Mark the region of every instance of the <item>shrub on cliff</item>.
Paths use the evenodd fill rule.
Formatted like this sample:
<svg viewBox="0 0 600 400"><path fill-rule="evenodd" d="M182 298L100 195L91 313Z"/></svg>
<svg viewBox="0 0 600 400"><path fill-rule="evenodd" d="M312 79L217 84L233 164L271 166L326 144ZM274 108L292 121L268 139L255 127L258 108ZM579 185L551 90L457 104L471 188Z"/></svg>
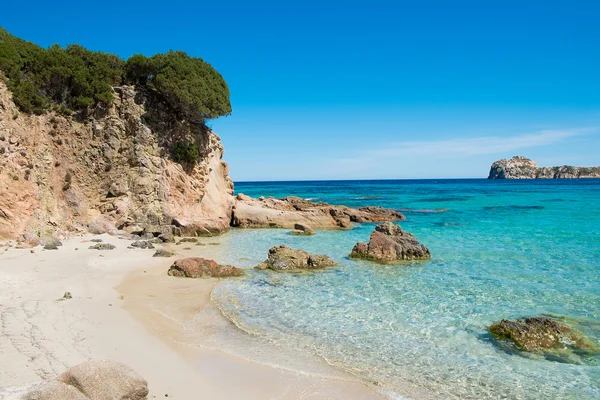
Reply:
<svg viewBox="0 0 600 400"><path fill-rule="evenodd" d="M168 105L180 116L194 123L202 124L207 119L231 114L228 86L220 74L200 58L191 57L180 51L158 54L148 58L142 55L135 55L125 62L116 55L90 51L78 45L70 45L65 48L55 45L45 49L11 35L0 27L0 68L17 105L23 112L41 114L51 109L80 112L85 115L93 106L110 104L113 99L112 87L126 83L150 88L162 96Z"/></svg>
<svg viewBox="0 0 600 400"><path fill-rule="evenodd" d="M148 58L142 55L134 55L126 62L126 76L128 81L134 84L141 84L149 86L159 92L165 99L171 107L187 119L197 122L203 122L204 120L230 114L231 110L228 87L221 75L202 59L188 56L184 51L171 51L164 54L158 54Z"/></svg>
<svg viewBox="0 0 600 400"><path fill-rule="evenodd" d="M87 111L88 107L98 104L110 104L113 98L111 86L122 84L123 61L114 55L90 51L78 45L70 45L65 48L55 45L45 49L15 37L0 28L0 68L8 78L7 83L13 94L14 101L23 112L41 114L55 106L63 106L76 111Z"/></svg>
<svg viewBox="0 0 600 400"><path fill-rule="evenodd" d="M172 155L174 160L180 163L184 163L193 164L198 160L199 154L197 146L193 143L189 142L177 142L173 148L173 153Z"/></svg>

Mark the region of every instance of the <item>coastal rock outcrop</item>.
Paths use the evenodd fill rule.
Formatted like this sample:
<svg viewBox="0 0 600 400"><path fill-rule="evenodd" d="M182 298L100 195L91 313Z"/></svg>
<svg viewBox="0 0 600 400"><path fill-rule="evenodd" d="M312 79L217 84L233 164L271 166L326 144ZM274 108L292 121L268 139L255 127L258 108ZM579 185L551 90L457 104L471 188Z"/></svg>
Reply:
<svg viewBox="0 0 600 400"><path fill-rule="evenodd" d="M573 178L600 178L600 167L580 167L570 166L540 167L533 161L527 157L519 156L515 156L510 159L502 159L493 163L489 171L488 179L550 179Z"/></svg>
<svg viewBox="0 0 600 400"><path fill-rule="evenodd" d="M307 236L313 235L316 233L313 228L307 225L298 223L294 225L294 229L290 232L297 235L309 235Z"/></svg>
<svg viewBox="0 0 600 400"><path fill-rule="evenodd" d="M284 245L282 245L273 247L269 250L268 257L264 262L256 266L255 269L264 270L268 269L276 271L313 270L335 266L337 263L327 256L323 255L314 255L302 250L292 249Z"/></svg>
<svg viewBox="0 0 600 400"><path fill-rule="evenodd" d="M529 351L548 349L572 349L598 352L600 348L588 338L580 332L562 322L546 317L536 317L513 320L502 320L491 325L489 329L491 335L497 339L511 342L515 346L520 350Z"/></svg>
<svg viewBox="0 0 600 400"><path fill-rule="evenodd" d="M195 235L212 235L229 229L233 204L233 184L229 177L227 164L222 160L224 150L219 137L208 128L181 119L150 90L124 86L114 88L114 101L106 109L98 106L83 120L53 112L43 115L28 115L19 111L5 83L0 79L0 208L0 238L15 239L23 235L42 236L53 232L68 233L102 233L123 229L132 233L168 234L172 232ZM181 142L193 143L198 152L197 162L193 164L176 162L169 155L176 144Z"/></svg>
<svg viewBox="0 0 600 400"><path fill-rule="evenodd" d="M374 231L371 235L368 243L358 242L352 250L350 257L355 258L360 258L384 262L391 262L399 260L421 260L430 259L431 255L429 250L426 246L422 244L411 234L402 230L400 226L396 225L391 222L385 222L375 227Z"/></svg>
<svg viewBox="0 0 600 400"><path fill-rule="evenodd" d="M125 364L111 360L99 361L92 360L75 366L64 372L54 381L44 383L30 391L20 398L27 400L107 400L111 399L134 400L146 400L149 392L147 381Z"/></svg>
<svg viewBox="0 0 600 400"><path fill-rule="evenodd" d="M392 221L405 219L403 214L394 210L378 207L366 207L355 209L344 206L337 206L319 202L314 202L291 196L279 199L273 198L262 198L256 199L239 193L235 200L232 219L232 226L244 228L287 228L292 229L296 224L307 225L314 229L350 229L353 222L371 222Z"/></svg>
<svg viewBox="0 0 600 400"><path fill-rule="evenodd" d="M169 276L194 278L213 277L221 278L224 277L235 277L244 275L244 271L241 269L233 266L217 264L215 261L197 257L193 257L191 258L180 259L175 261L168 271Z"/></svg>

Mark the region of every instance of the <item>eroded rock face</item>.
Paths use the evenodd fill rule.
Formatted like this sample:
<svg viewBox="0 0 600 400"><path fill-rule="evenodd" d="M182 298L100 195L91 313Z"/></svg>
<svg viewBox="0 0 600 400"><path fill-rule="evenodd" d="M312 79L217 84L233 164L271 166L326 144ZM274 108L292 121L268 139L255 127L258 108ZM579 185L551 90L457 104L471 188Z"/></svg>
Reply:
<svg viewBox="0 0 600 400"><path fill-rule="evenodd" d="M227 265L221 265L212 260L196 257L188 258L176 260L170 268L167 275L178 277L198 278L209 277L217 277L217 278L242 276L244 273L243 269Z"/></svg>
<svg viewBox="0 0 600 400"><path fill-rule="evenodd" d="M233 203L233 185L228 175L227 165L222 161L223 147L218 136L208 129L180 119L149 92L137 91L131 86L115 87L115 101L107 109L97 108L84 122L52 113L40 116L19 113L5 84L0 78L0 194L0 238L16 238L23 234L32 234L39 237L57 231L64 233L104 233L132 227L140 234L170 232L166 227L174 225L177 233L213 235L229 228ZM196 165L183 165L171 160L169 154L175 143L183 141L196 143L200 156Z"/></svg>
<svg viewBox="0 0 600 400"><path fill-rule="evenodd" d="M355 209L343 206L336 206L325 203L314 202L291 196L280 199L270 198L263 198L255 199L239 193L235 200L232 221L232 226L244 228L292 228L296 225L307 225L315 229L351 229L353 222L369 222L392 221L405 219L404 215L394 210L377 207L366 207Z"/></svg>
<svg viewBox="0 0 600 400"><path fill-rule="evenodd" d="M600 178L600 167L580 167L568 166L546 167L538 167L535 162L526 157L520 156L515 156L510 159L504 159L494 162L491 167L488 179L549 179L572 178Z"/></svg>
<svg viewBox="0 0 600 400"><path fill-rule="evenodd" d="M431 255L429 249L418 241L413 235L402 230L401 227L390 222L386 222L377 226L371 235L368 243L357 243L352 250L350 257L355 258L360 258L384 262L391 262L401 260L421 260L430 259Z"/></svg>
<svg viewBox="0 0 600 400"><path fill-rule="evenodd" d="M291 249L284 245L281 245L270 248L267 260L255 267L256 269L263 270L268 269L276 271L313 270L335 266L337 264L332 259L324 255L314 255L302 250Z"/></svg>
<svg viewBox="0 0 600 400"><path fill-rule="evenodd" d="M599 351L598 346L576 329L570 327L564 323L545 317L536 317L513 321L505 320L492 324L489 329L490 333L497 339L510 341L519 349L527 351L531 351L547 349L572 349L588 351Z"/></svg>
<svg viewBox="0 0 600 400"><path fill-rule="evenodd" d="M146 400L149 392L147 382L131 368L120 362L106 360L104 361L89 361L75 366L64 372L54 381L43 383L20 398L28 400L141 400Z"/></svg>

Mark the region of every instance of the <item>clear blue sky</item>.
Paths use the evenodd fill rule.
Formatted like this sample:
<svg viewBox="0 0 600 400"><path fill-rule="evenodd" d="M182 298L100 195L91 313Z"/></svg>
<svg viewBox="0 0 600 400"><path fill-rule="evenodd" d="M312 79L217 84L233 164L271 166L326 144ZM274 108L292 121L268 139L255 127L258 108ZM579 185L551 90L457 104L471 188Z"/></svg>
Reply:
<svg viewBox="0 0 600 400"><path fill-rule="evenodd" d="M223 139L233 180L267 180L464 177L485 177L493 160L514 155L527 155L542 165L567 164L600 165L600 2L596 1L327 1L181 1L25 2L8 1L1 7L0 24L15 35L42 45L78 43L92 49L116 53L125 58L139 52L147 55L179 48L210 63L224 76L230 86L233 115L210 122Z"/></svg>

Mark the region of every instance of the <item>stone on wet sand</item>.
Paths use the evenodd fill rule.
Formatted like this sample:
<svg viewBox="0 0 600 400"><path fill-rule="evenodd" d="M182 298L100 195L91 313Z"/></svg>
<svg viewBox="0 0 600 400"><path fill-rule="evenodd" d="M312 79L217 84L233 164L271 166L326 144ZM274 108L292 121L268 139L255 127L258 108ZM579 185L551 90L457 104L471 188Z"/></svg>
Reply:
<svg viewBox="0 0 600 400"><path fill-rule="evenodd" d="M423 260L431 258L430 252L428 248L422 244L411 234L402 230L400 226L396 225L391 222L384 222L376 227L374 231L371 235L368 243L357 243L352 250L350 257L355 258L360 258L384 262L391 262L401 260Z"/></svg>
<svg viewBox="0 0 600 400"><path fill-rule="evenodd" d="M153 255L153 257L164 257L166 258L171 257L175 254L173 253L163 249L158 249Z"/></svg>
<svg viewBox="0 0 600 400"><path fill-rule="evenodd" d="M188 238L181 238L178 243L198 243L198 239L196 238L190 237L186 237Z"/></svg>
<svg viewBox="0 0 600 400"><path fill-rule="evenodd" d="M90 398L86 396L73 386L67 384L62 382L54 381L45 383L29 392L20 398L22 400L89 400Z"/></svg>
<svg viewBox="0 0 600 400"><path fill-rule="evenodd" d="M131 247L145 249L154 249L154 247L151 242L144 240L140 240L138 241L134 241L131 245Z"/></svg>
<svg viewBox="0 0 600 400"><path fill-rule="evenodd" d="M310 270L327 268L336 265L336 262L327 256L323 255L314 255L302 250L291 249L284 245L272 247L269 251L268 258L262 263L256 266L255 269L264 270L268 269L276 271Z"/></svg>
<svg viewBox="0 0 600 400"><path fill-rule="evenodd" d="M149 392L147 382L141 376L128 366L120 362L108 360L102 361L89 361L75 366L62 373L57 379L59 381L76 388L91 400L104 400L115 399L142 400L146 399Z"/></svg>
<svg viewBox="0 0 600 400"><path fill-rule="evenodd" d="M175 261L171 267L169 268L168 275L178 277L198 278L209 277L233 277L242 276L245 272L241 269L233 266L217 264L215 261L197 257L192 257L190 258L180 259Z"/></svg>
<svg viewBox="0 0 600 400"><path fill-rule="evenodd" d="M94 245L89 247L89 249L102 250L112 250L116 248L117 247L109 243L98 243Z"/></svg>
<svg viewBox="0 0 600 400"><path fill-rule="evenodd" d="M532 351L548 349L565 350L570 349L597 352L600 348L582 333L562 322L546 317L535 317L515 320L502 320L491 325L489 330L493 337L500 340L508 341L521 350L528 351Z"/></svg>
<svg viewBox="0 0 600 400"><path fill-rule="evenodd" d="M157 237L164 243L174 243L175 241L175 239L172 233L169 232L165 232L161 234Z"/></svg>
<svg viewBox="0 0 600 400"><path fill-rule="evenodd" d="M58 245L55 243L48 243L42 248L45 250L58 250Z"/></svg>
<svg viewBox="0 0 600 400"><path fill-rule="evenodd" d="M59 239L52 236L51 236L46 237L41 239L41 243L44 247L44 249L49 250L55 250L59 247L62 246L62 242Z"/></svg>
<svg viewBox="0 0 600 400"><path fill-rule="evenodd" d="M25 400L146 400L149 392L147 381L128 366L120 362L107 360L101 361L91 360L75 366L62 373L56 380L47 382L37 385L26 394L20 398Z"/></svg>

